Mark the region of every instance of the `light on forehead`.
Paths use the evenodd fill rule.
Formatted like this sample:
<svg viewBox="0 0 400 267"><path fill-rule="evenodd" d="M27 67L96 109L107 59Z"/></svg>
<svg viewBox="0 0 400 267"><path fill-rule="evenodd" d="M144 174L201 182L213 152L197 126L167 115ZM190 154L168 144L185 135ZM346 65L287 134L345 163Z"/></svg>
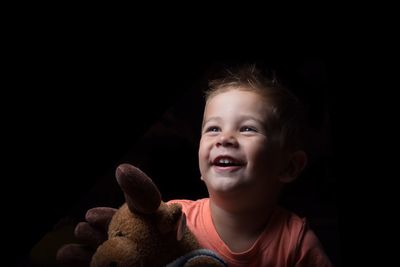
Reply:
<svg viewBox="0 0 400 267"><path fill-rule="evenodd" d="M220 94L235 90L240 91L247 91L256 93L260 95L261 97L261 94L258 89L254 88L247 87L241 86L229 85L225 85L227 86L220 87L216 89L209 94L207 96L206 100L207 102L214 97Z"/></svg>
<svg viewBox="0 0 400 267"><path fill-rule="evenodd" d="M264 102L266 106L275 106L274 103L274 96L270 95L269 91L262 90L258 88L238 87L233 87L229 86L227 87L223 87L214 91L206 97L206 108L213 99L218 96L222 94L234 91L248 92L253 94L263 101Z"/></svg>
<svg viewBox="0 0 400 267"><path fill-rule="evenodd" d="M223 101L223 105L231 105L230 100L224 101L226 98L221 94L225 94L236 91L237 92L243 92L248 93L255 97L252 99L256 99L260 101L259 103L262 103L262 106L268 110L272 110L276 108L275 102L273 98L270 98L270 96L264 92L264 94L262 91L254 89L247 89L244 87L228 87L216 91L208 97L206 103L204 111L204 116L210 106L214 106L215 100L217 98L219 99L218 102ZM242 96L243 95L239 96L240 100L243 100Z"/></svg>

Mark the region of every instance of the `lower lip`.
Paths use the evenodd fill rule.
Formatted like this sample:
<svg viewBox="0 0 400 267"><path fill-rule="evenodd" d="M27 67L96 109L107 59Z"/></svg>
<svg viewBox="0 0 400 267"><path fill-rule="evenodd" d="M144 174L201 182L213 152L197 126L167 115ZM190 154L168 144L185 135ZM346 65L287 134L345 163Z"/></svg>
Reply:
<svg viewBox="0 0 400 267"><path fill-rule="evenodd" d="M225 172L233 172L237 171L243 167L244 166L226 166L228 167L215 166L214 164L213 168L215 171L220 173Z"/></svg>

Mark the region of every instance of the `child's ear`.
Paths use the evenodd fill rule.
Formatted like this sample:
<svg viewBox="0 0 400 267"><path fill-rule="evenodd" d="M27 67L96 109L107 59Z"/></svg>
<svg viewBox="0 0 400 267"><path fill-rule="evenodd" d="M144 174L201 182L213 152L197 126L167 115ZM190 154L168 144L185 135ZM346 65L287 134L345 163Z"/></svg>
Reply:
<svg viewBox="0 0 400 267"><path fill-rule="evenodd" d="M282 174L280 178L280 182L287 183L291 182L296 179L303 170L305 167L307 163L307 156L305 152L301 150L299 150L289 155L289 159L287 163L286 167Z"/></svg>

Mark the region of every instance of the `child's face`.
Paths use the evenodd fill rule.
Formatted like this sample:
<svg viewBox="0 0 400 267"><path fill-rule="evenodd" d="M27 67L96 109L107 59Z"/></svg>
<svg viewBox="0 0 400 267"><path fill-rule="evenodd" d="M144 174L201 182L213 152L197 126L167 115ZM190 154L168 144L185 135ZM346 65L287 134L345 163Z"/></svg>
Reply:
<svg viewBox="0 0 400 267"><path fill-rule="evenodd" d="M266 101L259 95L253 92L233 89L218 94L209 99L205 107L199 151L199 164L201 173L210 194L218 192L234 192L241 189L252 188L257 191L264 190L275 190L278 185L279 163L279 156L269 142L266 130L268 107Z"/></svg>

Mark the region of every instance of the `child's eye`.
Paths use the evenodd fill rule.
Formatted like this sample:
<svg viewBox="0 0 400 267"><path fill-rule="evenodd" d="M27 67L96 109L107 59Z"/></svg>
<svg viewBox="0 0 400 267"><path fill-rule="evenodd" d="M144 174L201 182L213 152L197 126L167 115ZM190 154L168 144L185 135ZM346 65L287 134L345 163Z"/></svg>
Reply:
<svg viewBox="0 0 400 267"><path fill-rule="evenodd" d="M209 126L211 127L207 127L205 130L205 132L217 132L221 129L219 127L213 126Z"/></svg>
<svg viewBox="0 0 400 267"><path fill-rule="evenodd" d="M247 126L244 126L240 128L240 131L243 132L257 132L257 130L255 128Z"/></svg>

